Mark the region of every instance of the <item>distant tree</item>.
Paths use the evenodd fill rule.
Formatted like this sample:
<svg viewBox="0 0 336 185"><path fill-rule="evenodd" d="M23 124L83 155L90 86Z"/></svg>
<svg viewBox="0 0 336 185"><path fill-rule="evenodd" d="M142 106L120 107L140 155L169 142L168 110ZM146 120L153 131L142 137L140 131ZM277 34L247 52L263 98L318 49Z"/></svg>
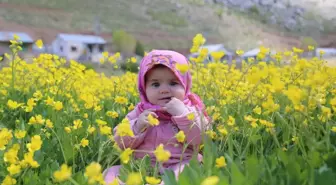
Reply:
<svg viewBox="0 0 336 185"><path fill-rule="evenodd" d="M123 30L118 30L114 32L112 37L113 39L113 43L115 46L117 51L121 53L126 57L128 57L132 55L134 53L136 46L137 41L136 40L132 35Z"/></svg>
<svg viewBox="0 0 336 185"><path fill-rule="evenodd" d="M138 55L143 57L144 55L145 50L144 47L141 42L137 40L135 49L135 53Z"/></svg>
<svg viewBox="0 0 336 185"><path fill-rule="evenodd" d="M304 37L301 41L301 45L300 47L306 51L307 51L309 46L313 46L314 47L313 51L311 51L314 57L316 53L315 51L317 46L318 48L318 44L317 42L314 38L310 37Z"/></svg>

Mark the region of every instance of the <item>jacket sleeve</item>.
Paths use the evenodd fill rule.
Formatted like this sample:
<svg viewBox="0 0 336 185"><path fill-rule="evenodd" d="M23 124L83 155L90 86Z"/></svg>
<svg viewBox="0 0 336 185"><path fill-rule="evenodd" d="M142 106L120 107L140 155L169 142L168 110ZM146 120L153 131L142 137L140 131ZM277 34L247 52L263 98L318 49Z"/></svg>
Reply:
<svg viewBox="0 0 336 185"><path fill-rule="evenodd" d="M183 115L177 116L173 116L172 119L173 123L177 125L179 129L183 131L186 137L186 142L190 145L200 145L202 141L202 137L201 133L202 131L204 132L208 129L209 125L209 120L199 111L197 111L195 107L188 107L188 111L185 111ZM189 121L188 116L190 114L193 113L194 115L194 119Z"/></svg>
<svg viewBox="0 0 336 185"><path fill-rule="evenodd" d="M136 123L138 118L136 112L135 108L133 111L129 112L126 116L127 119L129 120L131 128L134 134L134 136L133 137L129 136L118 136L116 133L118 128L118 124L114 129L113 131L114 133L114 139L115 141L121 149L132 148L130 149L135 149L143 142L147 132L147 129L141 133L136 131L139 129L136 129Z"/></svg>

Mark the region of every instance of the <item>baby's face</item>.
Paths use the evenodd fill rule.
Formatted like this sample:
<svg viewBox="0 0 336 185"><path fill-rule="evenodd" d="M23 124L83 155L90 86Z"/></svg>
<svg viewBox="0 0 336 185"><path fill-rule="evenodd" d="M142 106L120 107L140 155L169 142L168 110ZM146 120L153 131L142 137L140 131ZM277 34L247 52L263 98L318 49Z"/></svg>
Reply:
<svg viewBox="0 0 336 185"><path fill-rule="evenodd" d="M160 68L155 68L149 71L147 75L145 87L146 89L146 96L149 102L155 105L158 105L163 106L170 101L172 97L174 97L182 101L184 100L185 96L185 91L183 86L178 79L170 69L166 67L158 67Z"/></svg>

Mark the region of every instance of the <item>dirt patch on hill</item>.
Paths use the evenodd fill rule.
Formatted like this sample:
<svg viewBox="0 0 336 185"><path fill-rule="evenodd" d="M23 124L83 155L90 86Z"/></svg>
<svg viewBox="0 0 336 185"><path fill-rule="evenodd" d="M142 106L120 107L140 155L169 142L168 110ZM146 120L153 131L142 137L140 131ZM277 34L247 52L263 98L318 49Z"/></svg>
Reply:
<svg viewBox="0 0 336 185"><path fill-rule="evenodd" d="M67 14L71 14L68 12L66 12L62 10L54 8L50 8L39 6L33 5L17 4L2 2L0 2L0 8L11 9L13 9L17 11L24 12L31 12L42 13L46 13L51 14L49 13L58 14L63 14L61 15Z"/></svg>

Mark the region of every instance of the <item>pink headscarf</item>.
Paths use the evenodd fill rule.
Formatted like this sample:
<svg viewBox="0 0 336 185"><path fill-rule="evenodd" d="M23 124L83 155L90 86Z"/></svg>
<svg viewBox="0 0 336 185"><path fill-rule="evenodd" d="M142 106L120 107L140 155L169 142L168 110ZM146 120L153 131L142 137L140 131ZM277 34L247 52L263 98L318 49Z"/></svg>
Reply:
<svg viewBox="0 0 336 185"><path fill-rule="evenodd" d="M190 64L186 57L181 54L174 51L166 50L153 50L145 56L142 60L140 64L140 70L138 76L138 89L140 94L140 98L141 102L137 104L136 108L138 116L142 112L147 109L157 109L156 114L162 119L171 119L171 115L169 113L161 111L162 107L158 105L154 105L149 102L146 96L145 89L145 75L153 66L157 64L161 64L167 67L172 70L172 71L176 76L179 80L185 89L185 95L184 104L190 106L195 106L199 111L203 111L204 115L208 118L208 117L204 109L205 106L199 96L195 94L190 91L192 84L192 80L191 75L189 71L183 74L178 70L176 68L175 64L179 63L180 64Z"/></svg>

